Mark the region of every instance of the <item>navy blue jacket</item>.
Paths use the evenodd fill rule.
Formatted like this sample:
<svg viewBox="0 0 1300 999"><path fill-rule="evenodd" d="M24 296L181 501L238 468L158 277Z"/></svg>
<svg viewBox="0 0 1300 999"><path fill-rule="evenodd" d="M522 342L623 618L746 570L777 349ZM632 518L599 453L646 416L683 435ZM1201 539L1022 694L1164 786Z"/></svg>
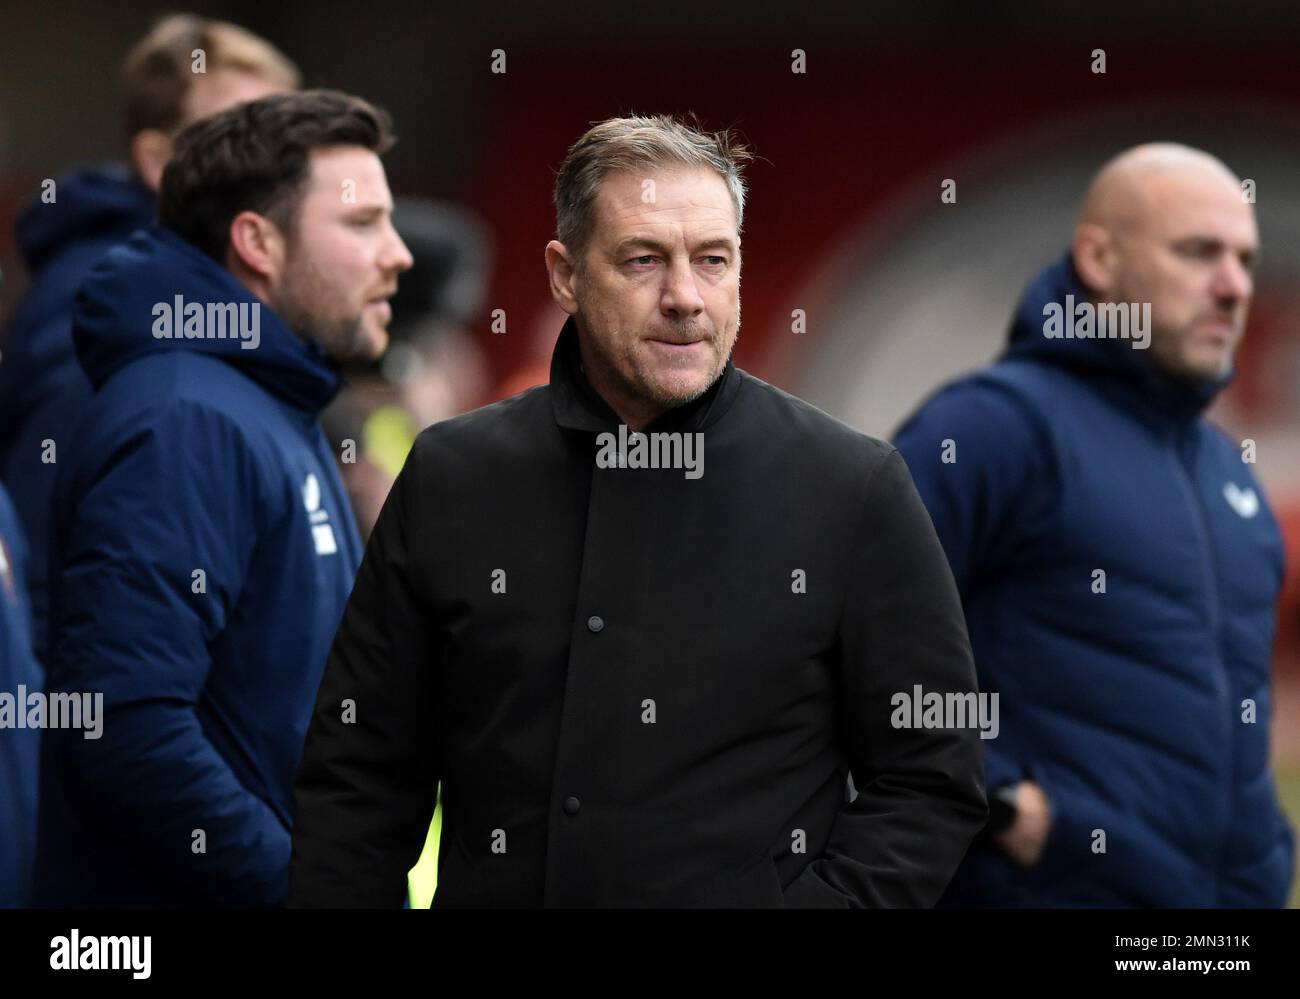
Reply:
<svg viewBox="0 0 1300 999"><path fill-rule="evenodd" d="M1009 347L996 363L939 391L904 426L896 437L944 545L962 596L982 690L1000 694L1000 735L985 743L987 788L1032 778L1049 797L1055 817L1039 864L1025 872L985 837L973 845L944 899L952 905L1275 907L1285 902L1292 875L1293 836L1279 808L1269 762L1271 651L1284 556L1280 532L1240 446L1206 421L1200 414L1225 383L1193 384L1166 378L1128 340L1050 339L1043 334L1045 304L1088 297L1065 259L1038 275L1020 302Z"/></svg>
<svg viewBox="0 0 1300 999"><path fill-rule="evenodd" d="M59 460L66 460L76 446L75 426L93 391L76 358L71 334L74 294L91 267L110 248L152 220L154 212L154 194L123 167L78 170L56 180L52 203L35 196L21 213L14 233L32 281L5 329L0 377L0 479L10 492L30 545L28 576L38 654L44 659L47 588L46 584L50 499ZM42 459L50 454L41 444L48 439L55 443L54 462Z"/></svg>
<svg viewBox="0 0 1300 999"><path fill-rule="evenodd" d="M79 358L96 389L76 453L60 466L54 497L48 685L52 690L104 692L103 738L91 742L75 732L47 732L42 758L41 828L34 897L42 905L270 905L285 895L292 816L292 785L326 656L359 562L360 542L317 414L341 385L321 351L289 331L265 304L260 306L260 343L251 350L239 339L158 339L154 309L162 302L260 304L230 273L169 231L151 226L114 249L93 269L78 295L73 331Z"/></svg>
<svg viewBox="0 0 1300 999"><path fill-rule="evenodd" d="M37 794L40 730L16 727L16 716L3 719L5 727L0 728L0 831L0 908L23 907L28 901L37 830ZM23 582L28 552L8 494L0 486L0 693L12 696L20 710L22 689L39 692L42 688L42 672L33 654L29 616L30 610Z"/></svg>

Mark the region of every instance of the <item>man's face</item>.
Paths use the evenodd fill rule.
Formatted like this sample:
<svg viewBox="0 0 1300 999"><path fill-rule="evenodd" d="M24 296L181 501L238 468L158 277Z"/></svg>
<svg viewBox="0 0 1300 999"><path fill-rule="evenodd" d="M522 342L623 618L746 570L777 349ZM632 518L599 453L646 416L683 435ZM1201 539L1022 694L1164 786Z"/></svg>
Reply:
<svg viewBox="0 0 1300 999"><path fill-rule="evenodd" d="M1252 207L1243 200L1241 189L1229 179L1211 171L1194 170L1160 173L1144 179L1140 212L1116 237L1120 263L1114 300L1151 304L1151 356L1156 366L1176 377L1195 380L1215 380L1227 374L1244 330L1253 289L1253 270L1258 249L1258 237Z"/></svg>
<svg viewBox="0 0 1300 999"><path fill-rule="evenodd" d="M740 246L735 209L725 180L709 168L683 168L606 176L598 196L593 231L573 287L587 375L616 409L653 415L690 401L705 392L722 372L737 339L740 321Z"/></svg>
<svg viewBox="0 0 1300 999"><path fill-rule="evenodd" d="M398 275L412 266L411 255L391 224L392 201L381 162L375 153L357 146L334 146L312 150L308 187L300 206L297 224L287 242L283 268L272 284L272 307L295 332L315 341L336 361L378 359L387 345L387 326L392 316L388 300L396 291Z"/></svg>

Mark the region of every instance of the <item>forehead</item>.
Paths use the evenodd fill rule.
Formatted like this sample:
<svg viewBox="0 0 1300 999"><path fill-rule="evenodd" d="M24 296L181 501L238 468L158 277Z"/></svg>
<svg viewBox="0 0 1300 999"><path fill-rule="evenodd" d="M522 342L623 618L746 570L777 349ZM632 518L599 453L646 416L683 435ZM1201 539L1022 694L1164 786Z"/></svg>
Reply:
<svg viewBox="0 0 1300 999"><path fill-rule="evenodd" d="M240 69L225 67L217 67L205 73L193 75L191 84L184 101L184 118L187 123L199 120L243 102L259 99L274 93L284 92L286 87L271 82L258 74Z"/></svg>
<svg viewBox="0 0 1300 999"><path fill-rule="evenodd" d="M359 205L365 198L387 200L389 196L385 173L380 158L372 151L360 146L336 145L315 148L309 153L310 173L308 196L336 200L343 205L351 205L342 198L349 189L353 190Z"/></svg>
<svg viewBox="0 0 1300 999"><path fill-rule="evenodd" d="M596 201L595 237L603 241L614 241L637 231L652 233L661 238L707 230L714 232L720 230L734 238L736 233L736 211L727 184L719 174L711 169L684 166L615 172L603 178Z"/></svg>
<svg viewBox="0 0 1300 999"><path fill-rule="evenodd" d="M1152 175L1144 186L1140 224L1161 236L1172 239L1194 236L1211 237L1233 245L1254 245L1258 239L1253 208L1243 197L1242 189L1230 179L1217 173L1194 171Z"/></svg>

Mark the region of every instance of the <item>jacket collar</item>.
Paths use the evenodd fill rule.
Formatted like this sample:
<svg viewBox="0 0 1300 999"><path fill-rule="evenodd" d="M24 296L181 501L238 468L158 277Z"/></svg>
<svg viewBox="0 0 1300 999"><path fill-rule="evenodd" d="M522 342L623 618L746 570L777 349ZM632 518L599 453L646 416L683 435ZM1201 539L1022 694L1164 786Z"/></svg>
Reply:
<svg viewBox="0 0 1300 999"><path fill-rule="evenodd" d="M1049 303L1064 304L1071 295L1075 302L1091 301L1092 295L1084 286L1074 266L1069 252L1038 274L1025 291L1013 320L1006 356L1032 358L1064 367L1083 377L1122 406L1144 414L1150 421L1183 424L1195 421L1232 379L1231 373L1209 382L1176 379L1156 369L1147 351L1135 350L1128 341L1117 339L1047 339L1043 334L1044 307Z"/></svg>
<svg viewBox="0 0 1300 999"><path fill-rule="evenodd" d="M552 358L549 383L555 419L560 427L594 433L615 431L622 421L590 384L582 370L577 327L571 316L562 327ZM683 431L688 432L700 431L721 419L733 402L739 390L742 376L729 358L721 374L699 398L661 414L646 427L643 432Z"/></svg>
<svg viewBox="0 0 1300 999"><path fill-rule="evenodd" d="M146 354L181 351L206 354L231 366L295 408L313 415L321 411L343 386L337 367L316 343L291 331L274 311L225 268L176 233L156 223L138 231L108 252L90 271L81 286L73 309L72 335L79 362L93 385L98 386L123 365ZM182 315L193 303L233 303L243 312L245 305L257 310L260 335L255 349L244 349L248 343L238 338L189 337L181 335ZM159 303L174 305L175 336L161 339L153 335Z"/></svg>

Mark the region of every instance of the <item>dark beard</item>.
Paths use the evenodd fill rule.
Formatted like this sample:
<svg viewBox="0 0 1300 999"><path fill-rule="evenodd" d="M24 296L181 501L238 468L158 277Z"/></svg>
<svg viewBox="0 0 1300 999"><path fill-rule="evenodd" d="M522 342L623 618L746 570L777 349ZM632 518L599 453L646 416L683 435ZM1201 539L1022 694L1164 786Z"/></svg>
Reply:
<svg viewBox="0 0 1300 999"><path fill-rule="evenodd" d="M363 341L362 316L350 321L326 323L286 303L275 311L288 328L303 340L316 344L328 357L337 362L348 362L356 357L358 345Z"/></svg>

